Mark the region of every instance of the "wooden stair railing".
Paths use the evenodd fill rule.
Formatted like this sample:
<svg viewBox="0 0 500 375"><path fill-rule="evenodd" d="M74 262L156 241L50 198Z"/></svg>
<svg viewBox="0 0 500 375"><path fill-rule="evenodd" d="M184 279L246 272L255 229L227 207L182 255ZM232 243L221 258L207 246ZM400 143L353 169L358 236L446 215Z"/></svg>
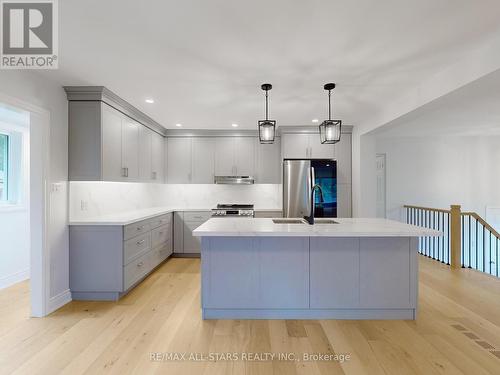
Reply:
<svg viewBox="0 0 500 375"><path fill-rule="evenodd" d="M419 241L419 253L449 265L454 269L462 267L472 268L498 277L500 272L499 253L500 234L478 214L474 212L461 212L461 205L451 205L449 209L443 209L409 205L404 205L407 223L437 230L444 232L442 237L434 238L422 237Z"/></svg>

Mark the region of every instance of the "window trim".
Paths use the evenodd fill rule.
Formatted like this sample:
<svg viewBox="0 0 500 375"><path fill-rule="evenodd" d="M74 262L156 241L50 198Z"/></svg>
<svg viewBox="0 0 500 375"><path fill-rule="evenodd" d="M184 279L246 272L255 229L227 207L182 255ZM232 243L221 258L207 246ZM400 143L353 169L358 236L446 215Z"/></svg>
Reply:
<svg viewBox="0 0 500 375"><path fill-rule="evenodd" d="M9 205L11 204L9 192L10 188L10 179L9 175L10 171L10 167L9 162L11 157L10 152L11 154L11 148L10 144L11 138L11 134L0 129L0 136L3 136L7 137L7 142L6 159L4 162L5 166L4 173L4 180L3 184L6 192L6 199L4 199L0 200L0 206Z"/></svg>

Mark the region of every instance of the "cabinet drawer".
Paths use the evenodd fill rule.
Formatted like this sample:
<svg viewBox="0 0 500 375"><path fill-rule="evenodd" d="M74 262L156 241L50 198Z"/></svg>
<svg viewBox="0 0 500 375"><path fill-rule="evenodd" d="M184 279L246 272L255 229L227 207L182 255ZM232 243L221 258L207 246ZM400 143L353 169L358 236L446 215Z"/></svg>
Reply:
<svg viewBox="0 0 500 375"><path fill-rule="evenodd" d="M151 237L149 231L148 233L141 235L125 241L124 246L124 265L129 263L133 259L142 254L148 251L151 247Z"/></svg>
<svg viewBox="0 0 500 375"><path fill-rule="evenodd" d="M151 235L152 247L155 248L165 243L171 236L171 225L164 225L154 229L151 231Z"/></svg>
<svg viewBox="0 0 500 375"><path fill-rule="evenodd" d="M166 215L162 215L149 220L151 230L152 229L165 225L170 224L171 224L172 219L172 215L170 214L164 214Z"/></svg>
<svg viewBox="0 0 500 375"><path fill-rule="evenodd" d="M152 266L153 268L157 266L162 262L172 253L171 248L171 241L167 241L166 243L159 247L153 250L152 253L153 264Z"/></svg>
<svg viewBox="0 0 500 375"><path fill-rule="evenodd" d="M211 218L211 211L185 211L184 214L184 221L187 222L191 221L192 222L203 222Z"/></svg>
<svg viewBox="0 0 500 375"><path fill-rule="evenodd" d="M134 237L145 233L149 231L150 227L149 223L146 219L145 221L142 221L125 226L124 231L124 240L127 240Z"/></svg>
<svg viewBox="0 0 500 375"><path fill-rule="evenodd" d="M150 251L126 265L124 268L124 290L128 289L135 283L147 274L151 269L152 259L152 252Z"/></svg>

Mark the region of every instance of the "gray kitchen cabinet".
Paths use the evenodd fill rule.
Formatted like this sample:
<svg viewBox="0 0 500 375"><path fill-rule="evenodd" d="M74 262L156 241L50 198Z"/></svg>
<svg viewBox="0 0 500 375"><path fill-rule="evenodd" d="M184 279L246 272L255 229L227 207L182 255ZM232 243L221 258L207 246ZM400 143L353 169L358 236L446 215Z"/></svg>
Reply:
<svg viewBox="0 0 500 375"><path fill-rule="evenodd" d="M192 179L192 174L191 170L192 166L192 143L190 138L184 137L180 137L178 138L174 137L172 138L167 138L167 183L174 184L182 184L191 183Z"/></svg>
<svg viewBox="0 0 500 375"><path fill-rule="evenodd" d="M154 132L151 132L151 178L153 182L164 183L164 171L165 167L164 163L165 157L164 153L165 147L165 141L164 137Z"/></svg>
<svg viewBox="0 0 500 375"><path fill-rule="evenodd" d="M125 171L124 176L124 180L129 181L135 181L139 179L139 132L140 124L130 119L125 118L122 122L122 167Z"/></svg>
<svg viewBox="0 0 500 375"><path fill-rule="evenodd" d="M359 306L359 239L355 238L332 238L310 237L310 308L354 308ZM352 287L348 289L338 288L332 288L332 286L341 285L348 282Z"/></svg>
<svg viewBox="0 0 500 375"><path fill-rule="evenodd" d="M287 133L282 135L281 139L282 143L283 157L285 159L291 159L295 158L300 159L308 159L312 158L317 159L335 159L335 145L331 144L321 144L319 133Z"/></svg>
<svg viewBox="0 0 500 375"><path fill-rule="evenodd" d="M206 137L204 138L200 137L192 138L192 183L201 184L210 184L214 183L215 157L215 139Z"/></svg>
<svg viewBox="0 0 500 375"><path fill-rule="evenodd" d="M123 118L120 113L101 103L102 111L102 179L109 181L119 181L123 179L122 160L122 124ZM95 164L95 179L100 181L101 177L99 172L100 168L100 161ZM70 168L70 174L77 172L78 168L76 165ZM74 175L69 179L79 179L84 176L78 175ZM76 139L69 144L79 143ZM83 159L87 156L81 155ZM84 112L80 115L84 116ZM85 143L85 140L80 141Z"/></svg>
<svg viewBox="0 0 500 375"><path fill-rule="evenodd" d="M172 254L172 214L168 213L127 225L70 225L70 288L73 300L116 300L125 294Z"/></svg>
<svg viewBox="0 0 500 375"><path fill-rule="evenodd" d="M192 256L195 254L199 254L201 250L201 245L200 238L193 236L192 231L201 225L211 217L211 211L186 211L184 212L175 212L174 217L174 253L178 256Z"/></svg>
<svg viewBox="0 0 500 375"><path fill-rule="evenodd" d="M152 131L145 127L140 127L139 130L139 180L144 181L152 180L152 135Z"/></svg>
<svg viewBox="0 0 500 375"><path fill-rule="evenodd" d="M215 160L215 175L220 176L232 176L236 175L247 176L253 176L255 173L255 154L256 150L255 137L216 137Z"/></svg>
<svg viewBox="0 0 500 375"><path fill-rule="evenodd" d="M340 142L336 144L337 171L337 180L339 184L351 184L352 178L352 134L346 133L342 134Z"/></svg>
<svg viewBox="0 0 500 375"><path fill-rule="evenodd" d="M69 180L74 181L142 181L146 182L151 180L150 166L152 159L143 154L153 147L149 142L147 134L154 134L155 138L160 138L162 142L166 131L162 126L102 86L70 86L65 88L68 97L69 121Z"/></svg>
<svg viewBox="0 0 500 375"><path fill-rule="evenodd" d="M235 162L234 139L231 137L220 137L215 140L216 144L215 149L215 175L220 176L229 176L236 175L235 168Z"/></svg>
<svg viewBox="0 0 500 375"><path fill-rule="evenodd" d="M262 184L277 184L281 183L281 162L280 158L281 148L281 144L280 137L276 137L274 144L260 144L258 138L256 139L257 145L257 167L255 173L255 182Z"/></svg>

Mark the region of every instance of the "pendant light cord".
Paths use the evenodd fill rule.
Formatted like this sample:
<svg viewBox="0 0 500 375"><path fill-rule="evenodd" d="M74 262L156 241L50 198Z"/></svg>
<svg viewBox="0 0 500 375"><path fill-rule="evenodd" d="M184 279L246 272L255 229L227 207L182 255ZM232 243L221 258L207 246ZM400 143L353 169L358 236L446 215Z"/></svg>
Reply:
<svg viewBox="0 0 500 375"><path fill-rule="evenodd" d="M268 90L266 90L266 95L265 93L266 99L266 110L265 108L266 116L266 122L268 119Z"/></svg>
<svg viewBox="0 0 500 375"><path fill-rule="evenodd" d="M329 115L329 120L331 120L331 90L328 90L329 104L329 110L328 110L329 112L328 117Z"/></svg>

